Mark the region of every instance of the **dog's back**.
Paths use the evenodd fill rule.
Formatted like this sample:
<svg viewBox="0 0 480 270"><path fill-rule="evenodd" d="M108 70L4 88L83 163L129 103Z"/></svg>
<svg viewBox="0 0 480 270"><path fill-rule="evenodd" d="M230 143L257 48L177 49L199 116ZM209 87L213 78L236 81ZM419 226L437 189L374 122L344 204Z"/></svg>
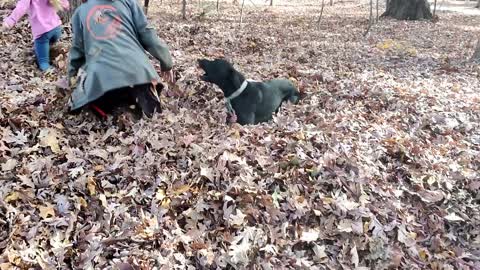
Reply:
<svg viewBox="0 0 480 270"><path fill-rule="evenodd" d="M284 79L272 79L274 80L267 81L266 84L267 84L273 89L277 89L281 93L283 97L282 101L289 101L295 104L299 101L300 97L300 93L299 92L290 80Z"/></svg>
<svg viewBox="0 0 480 270"><path fill-rule="evenodd" d="M288 101L293 103L297 103L299 99L299 92L295 87L289 80L285 79L274 79L269 81L263 82L254 82L250 84L247 90L251 91L255 91L259 93L259 103L257 103L255 114L256 116L256 122L262 122L270 120L272 117L272 113L277 113L279 109L283 102Z"/></svg>

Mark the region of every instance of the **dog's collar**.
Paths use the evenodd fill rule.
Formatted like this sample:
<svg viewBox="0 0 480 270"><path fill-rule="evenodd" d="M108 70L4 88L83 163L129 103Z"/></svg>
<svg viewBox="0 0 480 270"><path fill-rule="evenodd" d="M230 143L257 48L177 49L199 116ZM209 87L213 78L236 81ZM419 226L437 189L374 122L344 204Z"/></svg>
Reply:
<svg viewBox="0 0 480 270"><path fill-rule="evenodd" d="M232 115L235 115L235 112L232 106L231 101L232 100L239 96L239 95L243 93L243 92L246 88L247 87L249 82L251 82L251 80L244 80L244 81L238 89L228 97L224 98L226 99L226 105L228 113Z"/></svg>
<svg viewBox="0 0 480 270"><path fill-rule="evenodd" d="M230 101L234 99L239 96L239 95L243 93L243 92L246 88L248 86L248 82L250 82L250 80L244 80L244 81L238 89L228 97L225 98L227 99L225 100Z"/></svg>

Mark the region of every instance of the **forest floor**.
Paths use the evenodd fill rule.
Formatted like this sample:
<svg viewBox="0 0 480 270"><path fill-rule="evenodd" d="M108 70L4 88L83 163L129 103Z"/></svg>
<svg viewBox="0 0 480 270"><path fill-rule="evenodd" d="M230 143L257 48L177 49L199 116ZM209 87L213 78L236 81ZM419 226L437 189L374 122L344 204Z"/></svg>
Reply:
<svg viewBox="0 0 480 270"><path fill-rule="evenodd" d="M439 11L450 12L460 13L466 15L475 15L480 16L480 9L476 8L477 2L475 1L463 1L447 0L437 1L437 10ZM434 1L430 1L431 6L432 10L434 6Z"/></svg>
<svg viewBox="0 0 480 270"><path fill-rule="evenodd" d="M67 92L56 89L55 82L64 74L42 75L35 68L28 23L24 21L11 31L0 33L0 164L0 269L122 269L409 269L480 269L480 66L469 61L480 31L480 16L439 12L440 20L436 23L382 19L364 36L368 21L368 5L357 2L345 2L326 7L320 24L315 24L321 7L317 4L298 1L290 3L247 2L243 23L239 25L239 5L223 2L217 15L214 2L196 2L188 7L188 21L181 21L179 3L154 1L149 16L158 33L171 47L178 79L175 95L162 97L164 112L153 119L133 122L127 113L103 121L88 112L73 116L66 113ZM304 95L299 105L286 104L271 122L253 126L227 125L223 96L215 86L200 81L196 58L228 57L248 78L260 80L281 76L292 79ZM64 70L70 38L69 29L54 61L59 70Z"/></svg>

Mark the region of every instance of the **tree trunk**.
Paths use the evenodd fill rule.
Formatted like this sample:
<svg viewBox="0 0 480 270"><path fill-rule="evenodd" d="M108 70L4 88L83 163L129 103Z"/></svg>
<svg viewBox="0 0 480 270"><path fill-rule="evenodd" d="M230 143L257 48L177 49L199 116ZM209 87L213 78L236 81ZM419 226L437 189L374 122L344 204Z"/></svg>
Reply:
<svg viewBox="0 0 480 270"><path fill-rule="evenodd" d="M319 18L318 19L317 24L320 24L322 17L324 8L325 0L322 0L322 4Z"/></svg>
<svg viewBox="0 0 480 270"><path fill-rule="evenodd" d="M148 9L150 0L144 0L144 10L146 16L148 13Z"/></svg>
<svg viewBox="0 0 480 270"><path fill-rule="evenodd" d="M369 21L370 27L373 23L373 0L370 0L370 10L369 17Z"/></svg>
<svg viewBox="0 0 480 270"><path fill-rule="evenodd" d="M476 48L474 53L472 57L472 61L479 61L480 63L480 36L478 39Z"/></svg>
<svg viewBox="0 0 480 270"><path fill-rule="evenodd" d="M270 0L270 6L273 6L273 0Z"/></svg>
<svg viewBox="0 0 480 270"><path fill-rule="evenodd" d="M333 0L330 0L330 1L329 5L332 6L333 6Z"/></svg>
<svg viewBox="0 0 480 270"><path fill-rule="evenodd" d="M185 21L186 19L186 8L187 2L186 0L182 0L182 17Z"/></svg>
<svg viewBox="0 0 480 270"><path fill-rule="evenodd" d="M432 14L430 10L430 6L427 0L389 0L386 10L382 17L386 16L401 20L414 20L431 19L433 18Z"/></svg>
<svg viewBox="0 0 480 270"><path fill-rule="evenodd" d="M365 37L369 32L373 24L373 0L370 0L370 10L369 23L367 28L364 34Z"/></svg>
<svg viewBox="0 0 480 270"><path fill-rule="evenodd" d="M239 23L241 27L243 20L243 12L245 0L243 0L242 3L240 13L240 21Z"/></svg>
<svg viewBox="0 0 480 270"><path fill-rule="evenodd" d="M480 0L478 0L477 3L476 8L480 8Z"/></svg>

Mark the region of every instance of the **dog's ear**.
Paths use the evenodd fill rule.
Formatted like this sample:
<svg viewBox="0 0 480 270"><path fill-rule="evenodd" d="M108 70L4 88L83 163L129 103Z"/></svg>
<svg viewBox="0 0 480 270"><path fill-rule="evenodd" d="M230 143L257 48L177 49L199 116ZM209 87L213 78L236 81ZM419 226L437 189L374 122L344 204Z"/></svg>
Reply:
<svg viewBox="0 0 480 270"><path fill-rule="evenodd" d="M235 74L235 70L233 66L229 66L231 67L228 67L228 74L230 78L234 77L233 75Z"/></svg>

